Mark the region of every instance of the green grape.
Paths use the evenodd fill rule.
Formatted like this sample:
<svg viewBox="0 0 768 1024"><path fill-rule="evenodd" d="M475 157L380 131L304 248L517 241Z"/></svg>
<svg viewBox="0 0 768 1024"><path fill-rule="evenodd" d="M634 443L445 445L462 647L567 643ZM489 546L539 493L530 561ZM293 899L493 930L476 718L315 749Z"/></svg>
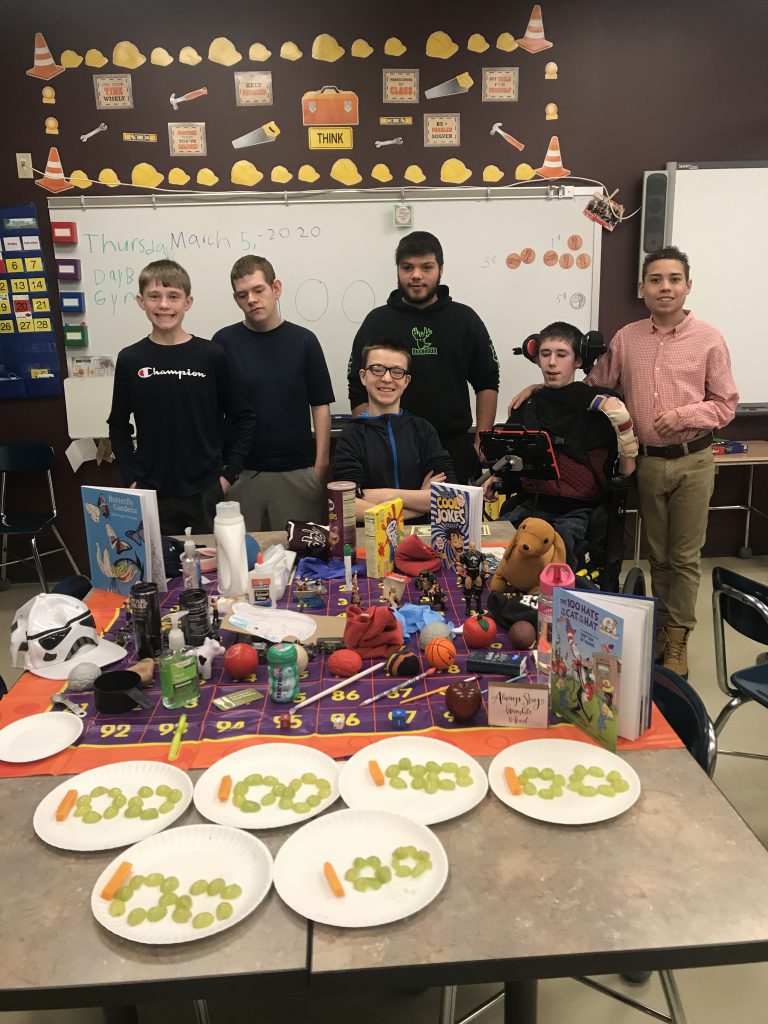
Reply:
<svg viewBox="0 0 768 1024"><path fill-rule="evenodd" d="M417 857L418 851L416 847L412 845L405 847L405 857L415 858Z"/></svg>
<svg viewBox="0 0 768 1024"><path fill-rule="evenodd" d="M254 813L260 811L261 805L256 801L244 800L240 808L242 812L247 813Z"/></svg>
<svg viewBox="0 0 768 1024"><path fill-rule="evenodd" d="M353 868L359 869L363 868L366 864L365 858L359 856L354 858L353 863Z"/></svg>
<svg viewBox="0 0 768 1024"><path fill-rule="evenodd" d="M598 766L590 766L587 770L587 775L594 777L605 777L605 770Z"/></svg>
<svg viewBox="0 0 768 1024"><path fill-rule="evenodd" d="M293 779L289 784L289 788L294 794L298 792L301 788L302 784L301 779Z"/></svg>
<svg viewBox="0 0 768 1024"><path fill-rule="evenodd" d="M138 874L130 877L128 884L134 892L143 886L145 880L143 875Z"/></svg>
<svg viewBox="0 0 768 1024"><path fill-rule="evenodd" d="M160 887L163 894L168 894L172 893L179 888L179 879L174 876L168 876L161 883Z"/></svg>
<svg viewBox="0 0 768 1024"><path fill-rule="evenodd" d="M192 926L197 929L206 928L213 924L215 919L213 914L209 912L202 912L195 915L192 920Z"/></svg>
<svg viewBox="0 0 768 1024"><path fill-rule="evenodd" d="M154 923L158 922L167 916L168 910L166 906L162 905L157 905L147 909L147 921Z"/></svg>
<svg viewBox="0 0 768 1024"><path fill-rule="evenodd" d="M428 851L422 850L416 851L414 859L418 861L426 861L431 859L431 856Z"/></svg>
<svg viewBox="0 0 768 1024"><path fill-rule="evenodd" d="M578 793L581 783L578 779L571 778L566 786L569 791Z"/></svg>
<svg viewBox="0 0 768 1024"><path fill-rule="evenodd" d="M114 819L119 813L119 808L113 805L111 805L104 810L103 817L106 819Z"/></svg>
<svg viewBox="0 0 768 1024"><path fill-rule="evenodd" d="M553 769L549 767L540 770L539 775L540 778L545 781L551 781L555 778L555 773Z"/></svg>
<svg viewBox="0 0 768 1024"><path fill-rule="evenodd" d="M133 890L129 884L126 884L118 889L118 890L114 898L125 903L129 901L133 894Z"/></svg>
<svg viewBox="0 0 768 1024"><path fill-rule="evenodd" d="M441 766L441 772L446 773L457 774L458 770L458 765L454 762L444 762Z"/></svg>
<svg viewBox="0 0 768 1024"><path fill-rule="evenodd" d="M131 926L136 926L144 922L147 916L146 910L142 908L135 908L130 911L127 917L127 923Z"/></svg>
<svg viewBox="0 0 768 1024"><path fill-rule="evenodd" d="M616 793L620 793L625 792L630 789L630 783L622 779L621 782L617 781L613 783L613 788Z"/></svg>
<svg viewBox="0 0 768 1024"><path fill-rule="evenodd" d="M301 801L294 803L293 808L294 811L299 814L304 814L308 813L311 809L310 804L305 801Z"/></svg>
<svg viewBox="0 0 768 1024"><path fill-rule="evenodd" d="M159 805L158 812L161 814L167 814L173 812L175 805L172 801L168 800Z"/></svg>
<svg viewBox="0 0 768 1024"><path fill-rule="evenodd" d="M165 784L162 784L157 787L155 791L157 796L164 797L169 797L171 790L171 788Z"/></svg>
<svg viewBox="0 0 768 1024"><path fill-rule="evenodd" d="M539 790L538 793L539 798L547 800L553 799L555 794L554 790L550 787Z"/></svg>
<svg viewBox="0 0 768 1024"><path fill-rule="evenodd" d="M420 764L412 765L410 770L412 775L415 777L422 777L426 775L426 767Z"/></svg>
<svg viewBox="0 0 768 1024"><path fill-rule="evenodd" d="M391 869L387 866L383 865L376 869L376 877L381 884L391 882L392 873Z"/></svg>
<svg viewBox="0 0 768 1024"><path fill-rule="evenodd" d="M221 893L226 886L225 880L221 877L217 877L208 883L207 891L209 896L215 896Z"/></svg>
<svg viewBox="0 0 768 1024"><path fill-rule="evenodd" d="M277 799L274 793L267 793L261 798L261 802L263 806L269 806L275 803Z"/></svg>
<svg viewBox="0 0 768 1024"><path fill-rule="evenodd" d="M276 797L283 797L286 793L287 787L282 784L277 784L272 791Z"/></svg>
<svg viewBox="0 0 768 1024"><path fill-rule="evenodd" d="M431 861L419 861L411 871L412 877L416 878L427 871L432 869L432 865Z"/></svg>
<svg viewBox="0 0 768 1024"><path fill-rule="evenodd" d="M74 816L80 818L84 817L85 813L87 813L88 808L84 807L76 807L73 813Z"/></svg>
<svg viewBox="0 0 768 1024"><path fill-rule="evenodd" d="M369 866L373 868L378 868L381 864L381 859L377 856L373 855L366 858L366 866Z"/></svg>
<svg viewBox="0 0 768 1024"><path fill-rule="evenodd" d="M112 805L118 808L121 808L127 804L127 798L122 794L112 797Z"/></svg>
<svg viewBox="0 0 768 1024"><path fill-rule="evenodd" d="M293 801L292 796L284 796L279 799L278 807L282 810L291 810L293 806Z"/></svg>
<svg viewBox="0 0 768 1024"><path fill-rule="evenodd" d="M93 798L97 798L106 795L108 791L106 787L102 786L98 786L91 790L90 796Z"/></svg>
<svg viewBox="0 0 768 1024"><path fill-rule="evenodd" d="M192 896L197 896L207 892L208 886L208 881L204 879L198 879L190 885L189 891Z"/></svg>
<svg viewBox="0 0 768 1024"><path fill-rule="evenodd" d="M138 797L134 797L129 800L127 805L128 809L136 809L140 811L143 806L143 800Z"/></svg>
<svg viewBox="0 0 768 1024"><path fill-rule="evenodd" d="M402 878L411 876L412 870L411 868L405 865L399 865L394 868L394 872L396 876Z"/></svg>
<svg viewBox="0 0 768 1024"><path fill-rule="evenodd" d="M524 769L518 776L519 780L524 780L531 779L539 777L539 769L533 766L529 766Z"/></svg>
<svg viewBox="0 0 768 1024"><path fill-rule="evenodd" d="M317 778L315 774L311 772L304 772L301 777L301 782L305 784L310 785L317 783Z"/></svg>
<svg viewBox="0 0 768 1024"><path fill-rule="evenodd" d="M573 769L572 774L579 776L583 776L587 774L587 769L585 765L581 764L577 764Z"/></svg>
<svg viewBox="0 0 768 1024"><path fill-rule="evenodd" d="M280 781L273 775L263 776L262 784L269 787L274 787Z"/></svg>
<svg viewBox="0 0 768 1024"><path fill-rule="evenodd" d="M463 788L473 785L474 781L470 775L458 775L456 779L456 785Z"/></svg>
<svg viewBox="0 0 768 1024"><path fill-rule="evenodd" d="M453 780L449 779L441 779L438 784L439 789L449 791L456 789L456 784Z"/></svg>
<svg viewBox="0 0 768 1024"><path fill-rule="evenodd" d="M160 887L166 878L159 872L153 872L146 876L145 881L145 885L152 887Z"/></svg>
<svg viewBox="0 0 768 1024"><path fill-rule="evenodd" d="M409 770L412 766L411 760L407 757L402 757L398 763L398 767L402 770Z"/></svg>
<svg viewBox="0 0 768 1024"><path fill-rule="evenodd" d="M191 917L191 910L187 907L183 905L177 904L172 913L172 920L177 923L182 924L188 923Z"/></svg>
<svg viewBox="0 0 768 1024"><path fill-rule="evenodd" d="M390 778L389 785L393 788L399 789L403 789L407 788L408 784L405 780L399 777L395 776Z"/></svg>
<svg viewBox="0 0 768 1024"><path fill-rule="evenodd" d="M220 894L221 898L225 900L232 900L238 898L242 893L242 888L239 884L233 883L226 886L225 887Z"/></svg>
<svg viewBox="0 0 768 1024"><path fill-rule="evenodd" d="M231 903L223 902L218 904L216 911L216 918L223 921L229 919L233 913L233 908Z"/></svg>
<svg viewBox="0 0 768 1024"><path fill-rule="evenodd" d="M382 883L379 879L375 877L367 878L368 888L375 891L381 888Z"/></svg>
<svg viewBox="0 0 768 1024"><path fill-rule="evenodd" d="M261 786L263 782L263 776L259 773L253 773L248 775L245 781L249 787L256 786Z"/></svg>
<svg viewBox="0 0 768 1024"><path fill-rule="evenodd" d="M321 801L328 798L331 794L331 788L319 787L317 794Z"/></svg>
<svg viewBox="0 0 768 1024"><path fill-rule="evenodd" d="M92 799L90 795L84 795L77 798L76 807L90 808Z"/></svg>
<svg viewBox="0 0 768 1024"><path fill-rule="evenodd" d="M174 803L178 803L182 798L182 791L178 789L172 789L168 795L168 799Z"/></svg>
<svg viewBox="0 0 768 1024"><path fill-rule="evenodd" d="M88 811L84 813L82 820L85 824L93 824L97 823L102 820L102 815L95 811Z"/></svg>
<svg viewBox="0 0 768 1024"><path fill-rule="evenodd" d="M528 796L535 796L537 793L537 788L535 784L529 781L525 781L523 784L523 793Z"/></svg>
<svg viewBox="0 0 768 1024"><path fill-rule="evenodd" d="M159 818L159 809L154 807L144 809L140 812L140 816L141 820L153 820Z"/></svg>
<svg viewBox="0 0 768 1024"><path fill-rule="evenodd" d="M167 907L172 907L177 905L178 901L178 896L172 892L162 894L158 902L160 906Z"/></svg>
<svg viewBox="0 0 768 1024"><path fill-rule="evenodd" d="M412 779L411 784L411 788L418 790L424 790L426 785L425 778L417 776Z"/></svg>
<svg viewBox="0 0 768 1024"><path fill-rule="evenodd" d="M239 796L243 797L247 795L247 792L249 787L247 783L248 782L240 781L234 785L233 790L233 796Z"/></svg>
<svg viewBox="0 0 768 1024"><path fill-rule="evenodd" d="M427 773L439 773L440 767L435 761L431 760L426 762L425 766Z"/></svg>
<svg viewBox="0 0 768 1024"><path fill-rule="evenodd" d="M315 794L310 794L307 798L306 802L309 807L312 808L319 806L321 799L319 795Z"/></svg>
<svg viewBox="0 0 768 1024"><path fill-rule="evenodd" d="M368 878L358 878L353 881L353 886L356 891L363 892L367 890L368 886Z"/></svg>
<svg viewBox="0 0 768 1024"><path fill-rule="evenodd" d="M565 784L565 779L563 775L556 773L553 780L554 784L562 788Z"/></svg>
<svg viewBox="0 0 768 1024"><path fill-rule="evenodd" d="M616 781L622 780L622 774L616 770L612 770L608 772L606 777L608 781L612 783Z"/></svg>
<svg viewBox="0 0 768 1024"><path fill-rule="evenodd" d="M191 911L192 903L192 899L190 895L184 894L179 896L177 900L177 906Z"/></svg>
<svg viewBox="0 0 768 1024"><path fill-rule="evenodd" d="M438 789L438 782L432 777L428 777L428 778L425 784L425 792L430 795L432 795L436 793Z"/></svg>
<svg viewBox="0 0 768 1024"><path fill-rule="evenodd" d="M400 772L400 768L398 764L393 764L388 766L387 766L384 772L385 776L391 779L398 777Z"/></svg>
<svg viewBox="0 0 768 1024"><path fill-rule="evenodd" d="M115 917L119 917L125 914L126 910L125 902L117 898L110 902L108 910L110 916Z"/></svg>
<svg viewBox="0 0 768 1024"><path fill-rule="evenodd" d="M579 795L583 797L593 797L597 795L597 790L594 786L582 784L578 791Z"/></svg>
<svg viewBox="0 0 768 1024"><path fill-rule="evenodd" d="M324 778L316 778L316 784L318 788L326 788L331 789L330 781Z"/></svg>
<svg viewBox="0 0 768 1024"><path fill-rule="evenodd" d="M129 805L124 812L124 816L129 819L138 818L141 816L141 808L137 806L131 806Z"/></svg>
<svg viewBox="0 0 768 1024"><path fill-rule="evenodd" d="M608 784L602 784L597 787L598 793L605 796L613 798L616 795L612 785Z"/></svg>
<svg viewBox="0 0 768 1024"><path fill-rule="evenodd" d="M108 794L114 801L114 798L118 797L123 795L122 790L118 787L114 787L107 790Z"/></svg>
<svg viewBox="0 0 768 1024"><path fill-rule="evenodd" d="M348 881L353 882L358 878L359 874L359 870L353 867L349 869L345 872L344 878Z"/></svg>
<svg viewBox="0 0 768 1024"><path fill-rule="evenodd" d="M146 799L153 796L154 792L152 788L148 786L141 786L138 791L138 796Z"/></svg>
<svg viewBox="0 0 768 1024"><path fill-rule="evenodd" d="M553 798L559 798L564 795L562 786L557 786L553 784L551 787L553 794Z"/></svg>
<svg viewBox="0 0 768 1024"><path fill-rule="evenodd" d="M245 797L241 793L232 797L232 802L234 807L238 808L242 808L242 806L246 801Z"/></svg>

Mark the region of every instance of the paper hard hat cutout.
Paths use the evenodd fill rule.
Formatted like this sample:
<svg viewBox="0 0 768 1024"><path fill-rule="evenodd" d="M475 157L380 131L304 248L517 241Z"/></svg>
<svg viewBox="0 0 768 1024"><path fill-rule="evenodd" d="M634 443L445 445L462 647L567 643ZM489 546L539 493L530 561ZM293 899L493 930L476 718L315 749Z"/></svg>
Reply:
<svg viewBox="0 0 768 1024"><path fill-rule="evenodd" d="M383 183L390 182L393 178L393 176L387 165L383 163L377 163L373 168L370 175L376 180Z"/></svg>
<svg viewBox="0 0 768 1024"><path fill-rule="evenodd" d="M193 46L184 46L179 53L179 61L184 64L194 66L202 62L202 58Z"/></svg>
<svg viewBox="0 0 768 1024"><path fill-rule="evenodd" d="M164 175L160 174L150 163L142 162L134 166L131 175L131 182L134 186L150 188L156 188L164 179Z"/></svg>
<svg viewBox="0 0 768 1024"><path fill-rule="evenodd" d="M83 56L72 50L66 49L61 53L60 62L64 68L78 68L83 62Z"/></svg>
<svg viewBox="0 0 768 1024"><path fill-rule="evenodd" d="M532 179L536 176L536 171L527 163L519 163L515 170L515 179L519 181L528 181Z"/></svg>
<svg viewBox="0 0 768 1024"><path fill-rule="evenodd" d="M73 187L64 175L58 151L56 147L51 147L49 151L45 172L42 178L35 180L35 184L49 192L56 193L68 190Z"/></svg>
<svg viewBox="0 0 768 1024"><path fill-rule="evenodd" d="M109 62L99 49L92 48L87 50L85 57L85 63L88 67L101 68Z"/></svg>
<svg viewBox="0 0 768 1024"><path fill-rule="evenodd" d="M99 183L109 187L114 188L120 185L120 182L116 173L112 168L105 168L100 171L98 178Z"/></svg>
<svg viewBox="0 0 768 1024"><path fill-rule="evenodd" d="M173 56L163 47L156 47L152 49L150 56L150 61L153 65L165 67L170 65L174 60Z"/></svg>
<svg viewBox="0 0 768 1024"><path fill-rule="evenodd" d="M265 62L270 58L272 54L270 50L260 42L256 42L250 46L248 54L250 60L256 62Z"/></svg>
<svg viewBox="0 0 768 1024"><path fill-rule="evenodd" d="M190 180L190 176L182 168L175 167L170 170L168 177L168 184L176 186L185 186Z"/></svg>
<svg viewBox="0 0 768 1024"><path fill-rule="evenodd" d="M374 52L372 46L364 39L358 37L352 44L350 51L352 57L359 58L366 58Z"/></svg>
<svg viewBox="0 0 768 1024"><path fill-rule="evenodd" d="M558 66L556 62L548 62L545 66L545 79L550 80L557 80L558 76Z"/></svg>
<svg viewBox="0 0 768 1024"><path fill-rule="evenodd" d="M472 172L459 158L450 158L443 163L440 174L441 180L446 183L462 184L471 177Z"/></svg>
<svg viewBox="0 0 768 1024"><path fill-rule="evenodd" d="M560 149L559 140L557 136L552 136L548 148L544 163L541 167L536 169L536 173L545 178L552 179L568 176L571 172L563 167Z"/></svg>
<svg viewBox="0 0 768 1024"><path fill-rule="evenodd" d="M65 71L64 66L55 62L50 50L42 33L37 32L35 36L34 59L33 67L27 70L26 75L47 81Z"/></svg>
<svg viewBox="0 0 768 1024"><path fill-rule="evenodd" d="M442 31L438 31L431 33L426 44L426 56L434 58L447 59L455 55L459 48L449 35Z"/></svg>
<svg viewBox="0 0 768 1024"><path fill-rule="evenodd" d="M250 187L256 185L263 179L263 173L258 170L253 163L247 160L240 160L232 165L230 180L234 184Z"/></svg>
<svg viewBox="0 0 768 1024"><path fill-rule="evenodd" d="M141 66L146 62L146 57L141 53L136 45L129 41L121 41L114 47L112 61L116 66L128 69L136 69Z"/></svg>
<svg viewBox="0 0 768 1024"><path fill-rule="evenodd" d="M469 38L467 44L467 49L476 53L483 53L489 49L490 45L483 35L479 33L474 33Z"/></svg>
<svg viewBox="0 0 768 1024"><path fill-rule="evenodd" d="M280 57L287 60L294 61L300 60L303 55L303 53L296 44L291 41L286 41L281 46L280 53Z"/></svg>
<svg viewBox="0 0 768 1024"><path fill-rule="evenodd" d="M328 62L334 62L341 58L345 52L344 48L340 46L335 38L328 34L324 33L317 36L314 40L312 46L312 57L317 60Z"/></svg>
<svg viewBox="0 0 768 1024"><path fill-rule="evenodd" d="M483 181L489 183L495 183L499 181L504 177L504 172L497 166L492 164L486 166L483 171Z"/></svg>
<svg viewBox="0 0 768 1024"><path fill-rule="evenodd" d="M331 178L347 186L353 186L359 184L362 180L355 163L348 158L342 158L335 161L331 169L330 174Z"/></svg>
<svg viewBox="0 0 768 1024"><path fill-rule="evenodd" d="M297 176L300 181L307 183L313 183L317 181L320 176L313 166L308 164L303 164L299 169Z"/></svg>
<svg viewBox="0 0 768 1024"><path fill-rule="evenodd" d="M293 179L293 174L285 167L281 165L277 165L272 169L271 176L271 180L276 183L285 184L289 182Z"/></svg>
<svg viewBox="0 0 768 1024"><path fill-rule="evenodd" d="M55 89L51 86L47 85L42 88L41 93L41 99L44 104L55 104L56 100L56 94Z"/></svg>
<svg viewBox="0 0 768 1024"><path fill-rule="evenodd" d="M208 52L208 59L213 62L226 66L232 66L242 60L242 56L231 41L225 37L216 37L210 44Z"/></svg>
<svg viewBox="0 0 768 1024"><path fill-rule="evenodd" d="M219 179L210 168L204 167L197 172L196 179L197 184L202 186L211 187L218 183Z"/></svg>
<svg viewBox="0 0 768 1024"><path fill-rule="evenodd" d="M71 172L69 180L72 185L83 190L91 187L93 183L83 170L78 169Z"/></svg>
<svg viewBox="0 0 768 1024"><path fill-rule="evenodd" d="M59 121L54 117L49 117L45 119L44 126L46 134L55 135L59 135Z"/></svg>
<svg viewBox="0 0 768 1024"><path fill-rule="evenodd" d="M517 49L519 44L509 32L503 32L498 37L496 41L496 48L505 52L511 52Z"/></svg>
<svg viewBox="0 0 768 1024"><path fill-rule="evenodd" d="M421 184L427 179L419 165L411 164L406 169L404 173L404 178L414 184Z"/></svg>
<svg viewBox="0 0 768 1024"><path fill-rule="evenodd" d="M527 52L532 53L537 53L552 47L554 45L545 38L541 5L537 4L533 7L524 37L518 41L518 45Z"/></svg>
<svg viewBox="0 0 768 1024"><path fill-rule="evenodd" d="M387 56L392 56L397 57L401 56L407 52L407 48L398 37L390 37L385 41L384 52Z"/></svg>

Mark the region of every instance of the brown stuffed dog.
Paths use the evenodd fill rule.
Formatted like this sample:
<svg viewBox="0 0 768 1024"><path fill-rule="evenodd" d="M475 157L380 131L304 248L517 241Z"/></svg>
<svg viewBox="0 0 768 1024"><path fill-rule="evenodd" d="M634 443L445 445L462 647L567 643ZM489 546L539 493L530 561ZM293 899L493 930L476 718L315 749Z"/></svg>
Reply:
<svg viewBox="0 0 768 1024"><path fill-rule="evenodd" d="M491 591L526 593L538 593L540 572L552 562L565 563L565 549L563 540L550 524L539 518L527 518L520 523L514 536L508 546L492 579L490 587Z"/></svg>

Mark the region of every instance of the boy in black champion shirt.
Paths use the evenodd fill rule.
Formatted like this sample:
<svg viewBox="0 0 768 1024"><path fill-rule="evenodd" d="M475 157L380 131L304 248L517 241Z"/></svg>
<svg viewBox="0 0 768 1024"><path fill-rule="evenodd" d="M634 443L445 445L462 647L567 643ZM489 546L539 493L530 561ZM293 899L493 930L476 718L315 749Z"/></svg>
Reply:
<svg viewBox="0 0 768 1024"><path fill-rule="evenodd" d="M181 533L190 525L194 533L211 533L216 503L222 500L242 468L255 424L255 415L240 384L231 376L223 350L209 341L190 335L183 327L184 315L193 303L189 274L176 262L163 260L151 263L140 273L138 302L153 326L147 338L119 351L115 372L112 406L108 420L112 445L118 467L127 486L156 490L162 532ZM229 426L227 448L224 452L225 418ZM136 424L135 439L129 422L132 413Z"/></svg>

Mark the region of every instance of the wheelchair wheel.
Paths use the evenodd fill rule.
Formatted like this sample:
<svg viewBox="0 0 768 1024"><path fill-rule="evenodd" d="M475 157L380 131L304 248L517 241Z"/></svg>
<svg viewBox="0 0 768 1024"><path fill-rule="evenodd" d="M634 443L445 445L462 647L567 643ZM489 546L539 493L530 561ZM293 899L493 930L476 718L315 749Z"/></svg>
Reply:
<svg viewBox="0 0 768 1024"><path fill-rule="evenodd" d="M643 571L638 567L633 567L627 574L621 589L622 594L626 594L636 596L646 596L647 592L645 579Z"/></svg>

